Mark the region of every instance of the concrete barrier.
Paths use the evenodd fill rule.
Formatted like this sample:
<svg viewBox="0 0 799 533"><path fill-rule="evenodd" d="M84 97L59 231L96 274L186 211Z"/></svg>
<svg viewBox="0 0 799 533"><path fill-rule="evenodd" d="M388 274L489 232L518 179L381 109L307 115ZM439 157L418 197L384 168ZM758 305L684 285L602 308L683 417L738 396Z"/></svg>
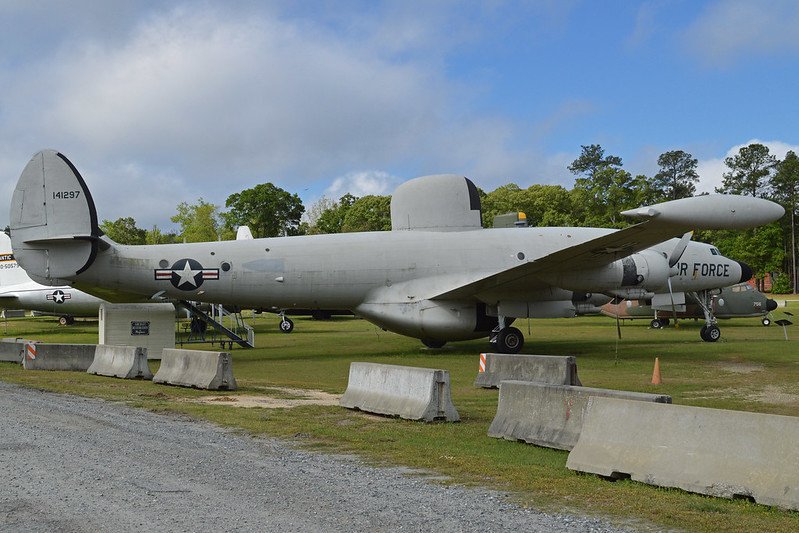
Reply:
<svg viewBox="0 0 799 533"><path fill-rule="evenodd" d="M129 346L97 345L92 365L86 371L91 374L129 379L139 379L151 380L153 375L147 363L147 349Z"/></svg>
<svg viewBox="0 0 799 533"><path fill-rule="evenodd" d="M39 342L26 339L18 338L3 338L0 342L0 362L10 362L21 363L22 361L24 350L24 344L31 342Z"/></svg>
<svg viewBox="0 0 799 533"><path fill-rule="evenodd" d="M475 386L486 388L498 388L501 381L509 380L541 382L556 385L581 385L577 375L576 359L572 356L558 356L485 353L480 355L480 364L475 382Z"/></svg>
<svg viewBox="0 0 799 533"><path fill-rule="evenodd" d="M353 362L350 366L348 386L340 401L340 406L379 414L397 416L407 419L431 421L439 419L450 421L459 421L459 415L451 400L449 372L444 370L358 362Z"/></svg>
<svg viewBox="0 0 799 533"><path fill-rule="evenodd" d="M652 394L574 386L551 385L542 383L515 381L502 381L500 389L497 413L488 430L488 436L522 441L540 446L566 450L571 450L577 443L583 427L584 414L590 398L595 396L622 398L643 402L672 403L669 395Z"/></svg>
<svg viewBox="0 0 799 533"><path fill-rule="evenodd" d="M213 390L235 390L237 386L232 369L232 358L229 352L216 352L197 350L169 349L163 349L160 367L153 378L153 382L157 383Z"/></svg>
<svg viewBox="0 0 799 533"><path fill-rule="evenodd" d="M94 359L96 345L65 344L27 343L26 352L22 362L25 370L44 370L85 371L90 367ZM31 345L34 349L28 349Z"/></svg>
<svg viewBox="0 0 799 533"><path fill-rule="evenodd" d="M657 486L672 487L718 497L752 499L758 503L799 511L799 417L672 405L660 405L607 398L594 397L589 401L581 437L567 459L567 468L614 478L628 478Z"/></svg>

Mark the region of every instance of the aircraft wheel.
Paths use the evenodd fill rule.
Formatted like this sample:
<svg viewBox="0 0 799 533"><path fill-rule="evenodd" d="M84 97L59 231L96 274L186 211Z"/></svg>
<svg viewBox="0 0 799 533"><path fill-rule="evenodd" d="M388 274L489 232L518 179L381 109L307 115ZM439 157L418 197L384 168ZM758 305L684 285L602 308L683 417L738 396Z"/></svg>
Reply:
<svg viewBox="0 0 799 533"><path fill-rule="evenodd" d="M651 328L654 329L661 329L664 325L662 321L658 319L653 319L650 323Z"/></svg>
<svg viewBox="0 0 799 533"><path fill-rule="evenodd" d="M497 348L500 353L515 354L520 352L524 343L524 338L522 332L516 328L512 327L507 327L500 331L497 336Z"/></svg>
<svg viewBox="0 0 799 533"><path fill-rule="evenodd" d="M60 316L62 317L59 317L58 321L61 326L65 326L69 324L69 317L65 316Z"/></svg>
<svg viewBox="0 0 799 533"><path fill-rule="evenodd" d="M446 343L446 341L441 341L429 339L421 339L421 341L425 346L429 348L434 349L442 348Z"/></svg>
<svg viewBox="0 0 799 533"><path fill-rule="evenodd" d="M294 328L294 324L292 320L289 319L284 317L282 321L281 321L279 325L280 331L287 334L292 332Z"/></svg>
<svg viewBox="0 0 799 533"><path fill-rule="evenodd" d="M717 326L713 325L711 326L704 326L700 331L700 335L702 339L706 342L714 342L718 341L721 336L720 330Z"/></svg>
<svg viewBox="0 0 799 533"><path fill-rule="evenodd" d="M762 320L763 327L764 326L768 326L771 324L771 320L769 318L765 317Z"/></svg>

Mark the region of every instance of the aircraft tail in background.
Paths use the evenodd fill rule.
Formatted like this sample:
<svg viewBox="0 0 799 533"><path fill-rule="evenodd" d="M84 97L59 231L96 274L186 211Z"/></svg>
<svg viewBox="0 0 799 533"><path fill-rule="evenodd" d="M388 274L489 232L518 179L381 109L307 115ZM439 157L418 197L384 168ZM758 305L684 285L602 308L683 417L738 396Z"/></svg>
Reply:
<svg viewBox="0 0 799 533"><path fill-rule="evenodd" d="M4 233L0 232L0 287L6 287L31 282L31 278L27 274L18 264L12 251L10 238Z"/></svg>

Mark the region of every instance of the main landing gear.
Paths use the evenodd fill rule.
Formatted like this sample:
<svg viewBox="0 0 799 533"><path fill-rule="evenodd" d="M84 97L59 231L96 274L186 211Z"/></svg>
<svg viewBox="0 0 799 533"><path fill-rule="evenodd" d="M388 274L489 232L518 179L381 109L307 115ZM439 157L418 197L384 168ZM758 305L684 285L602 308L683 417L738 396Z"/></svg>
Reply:
<svg viewBox="0 0 799 533"><path fill-rule="evenodd" d="M524 337L521 331L514 327L506 326L506 318L501 315L498 319L498 325L491 333L489 342L495 345L498 352L508 354L516 354L520 352L524 344Z"/></svg>

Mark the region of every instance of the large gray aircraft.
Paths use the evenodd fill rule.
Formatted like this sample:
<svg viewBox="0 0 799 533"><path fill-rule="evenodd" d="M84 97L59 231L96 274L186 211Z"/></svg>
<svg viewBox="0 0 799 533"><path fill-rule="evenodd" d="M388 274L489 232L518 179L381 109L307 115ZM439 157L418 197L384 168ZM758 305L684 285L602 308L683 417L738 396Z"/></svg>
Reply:
<svg viewBox="0 0 799 533"><path fill-rule="evenodd" d="M644 221L622 230L577 227L482 229L478 190L470 180L456 175L427 176L407 181L393 193L391 203L392 231L177 244L130 246L111 241L98 227L96 209L87 185L73 164L60 152L47 150L36 153L22 172L11 202L10 233L15 257L34 280L47 285L70 285L110 301L127 301L142 297L203 301L257 308L347 309L385 329L416 338L429 346L493 335L498 352L517 353L524 341L521 331L511 326L513 319L523 317L569 317L575 314L575 295L589 292L631 298L671 295L728 285L750 278L751 268L719 254L713 246L690 241L687 231L695 229L740 229L770 222L784 215L783 207L763 199L725 195L707 195L662 203L623 212Z"/></svg>

